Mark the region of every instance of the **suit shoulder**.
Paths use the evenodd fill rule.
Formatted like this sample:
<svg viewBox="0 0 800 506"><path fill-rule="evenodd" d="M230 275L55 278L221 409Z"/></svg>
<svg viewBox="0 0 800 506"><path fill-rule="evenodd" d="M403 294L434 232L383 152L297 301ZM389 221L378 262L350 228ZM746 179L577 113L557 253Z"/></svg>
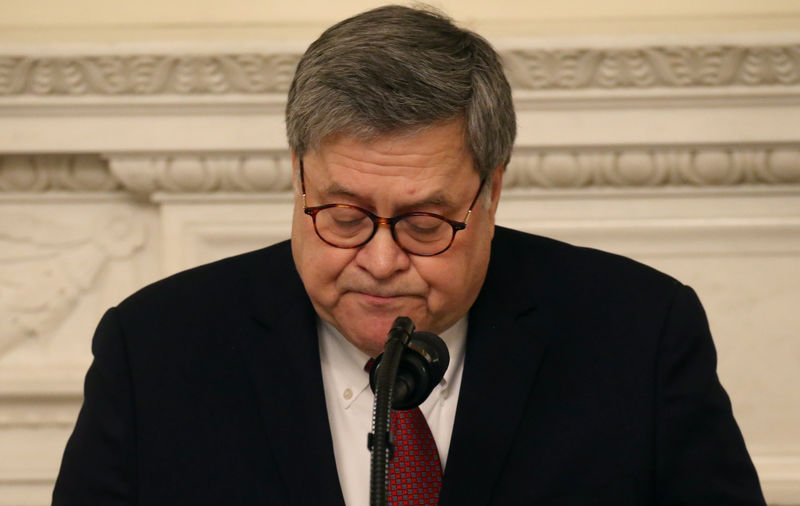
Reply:
<svg viewBox="0 0 800 506"><path fill-rule="evenodd" d="M272 246L226 258L198 266L173 274L140 289L122 301L118 306L122 311L137 308L169 308L175 305L201 307L206 303L215 304L237 298L239 292L252 284L254 279L269 280L271 276L276 282L282 277L295 271L289 241L283 241Z"/></svg>
<svg viewBox="0 0 800 506"><path fill-rule="evenodd" d="M592 248L573 245L562 241L497 226L492 254L492 262L496 264L518 266L528 277L532 276L540 282L550 280L562 287L566 286L595 288L605 286L613 287L615 291L635 291L645 289L674 289L682 284L675 278L652 267L625 256Z"/></svg>

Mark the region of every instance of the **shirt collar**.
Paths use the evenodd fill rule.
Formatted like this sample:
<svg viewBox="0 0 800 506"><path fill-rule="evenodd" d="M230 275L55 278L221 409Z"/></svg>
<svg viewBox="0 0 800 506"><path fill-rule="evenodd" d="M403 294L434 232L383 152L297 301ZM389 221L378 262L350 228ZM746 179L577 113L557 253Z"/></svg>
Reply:
<svg viewBox="0 0 800 506"><path fill-rule="evenodd" d="M369 375L364 368L366 363L371 357L360 350L346 339L335 327L317 317L317 326L320 343L320 350L322 366L328 371L333 384L333 389L342 407L346 410L361 395L369 388Z"/></svg>
<svg viewBox="0 0 800 506"><path fill-rule="evenodd" d="M444 387L449 383L453 383L453 378L459 369L464 357L465 344L467 333L467 327L468 319L466 315L440 335L447 345L450 358L450 362L440 385Z"/></svg>
<svg viewBox="0 0 800 506"><path fill-rule="evenodd" d="M369 388L369 375L364 368L366 363L371 357L360 350L346 339L338 330L329 323L317 317L317 327L320 343L320 351L322 367L326 368L333 383L332 386L338 400L343 409L348 409L361 395L365 394ZM463 360L468 320L466 315L439 336L446 342L450 356L450 364L440 384L442 388L452 381Z"/></svg>

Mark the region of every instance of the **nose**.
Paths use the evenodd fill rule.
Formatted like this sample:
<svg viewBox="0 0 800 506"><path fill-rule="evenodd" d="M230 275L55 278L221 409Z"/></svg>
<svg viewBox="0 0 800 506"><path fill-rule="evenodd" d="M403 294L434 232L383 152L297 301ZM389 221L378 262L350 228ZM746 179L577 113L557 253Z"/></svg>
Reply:
<svg viewBox="0 0 800 506"><path fill-rule="evenodd" d="M359 249L355 259L358 265L371 274L373 278L382 280L387 279L397 273L408 269L410 265L409 255L399 247L392 236L389 224L381 224L370 241Z"/></svg>

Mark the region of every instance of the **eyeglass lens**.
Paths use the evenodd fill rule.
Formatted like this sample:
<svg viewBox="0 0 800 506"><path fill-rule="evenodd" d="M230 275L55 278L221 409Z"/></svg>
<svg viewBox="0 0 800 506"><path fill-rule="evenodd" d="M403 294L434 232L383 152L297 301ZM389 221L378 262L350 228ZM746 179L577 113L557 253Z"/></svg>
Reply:
<svg viewBox="0 0 800 506"><path fill-rule="evenodd" d="M343 206L337 206L319 210L316 214L315 221L317 233L327 242L335 246L346 248L355 247L363 244L371 238L377 226L370 217L361 210L353 207ZM393 232L395 239L402 248L411 253L422 255L433 255L445 250L451 243L454 233L452 226L447 222L434 216L411 214L396 221Z"/></svg>

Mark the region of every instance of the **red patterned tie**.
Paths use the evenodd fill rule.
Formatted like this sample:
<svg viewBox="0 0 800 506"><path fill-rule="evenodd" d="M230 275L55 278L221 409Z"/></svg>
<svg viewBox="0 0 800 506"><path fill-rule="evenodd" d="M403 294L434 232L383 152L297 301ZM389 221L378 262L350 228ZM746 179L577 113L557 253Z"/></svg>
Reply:
<svg viewBox="0 0 800 506"><path fill-rule="evenodd" d="M389 479L388 502L390 506L423 505L437 505L442 481L442 469L436 444L427 422L419 408L392 412L392 429L395 439L394 457L390 462L388 472Z"/></svg>

